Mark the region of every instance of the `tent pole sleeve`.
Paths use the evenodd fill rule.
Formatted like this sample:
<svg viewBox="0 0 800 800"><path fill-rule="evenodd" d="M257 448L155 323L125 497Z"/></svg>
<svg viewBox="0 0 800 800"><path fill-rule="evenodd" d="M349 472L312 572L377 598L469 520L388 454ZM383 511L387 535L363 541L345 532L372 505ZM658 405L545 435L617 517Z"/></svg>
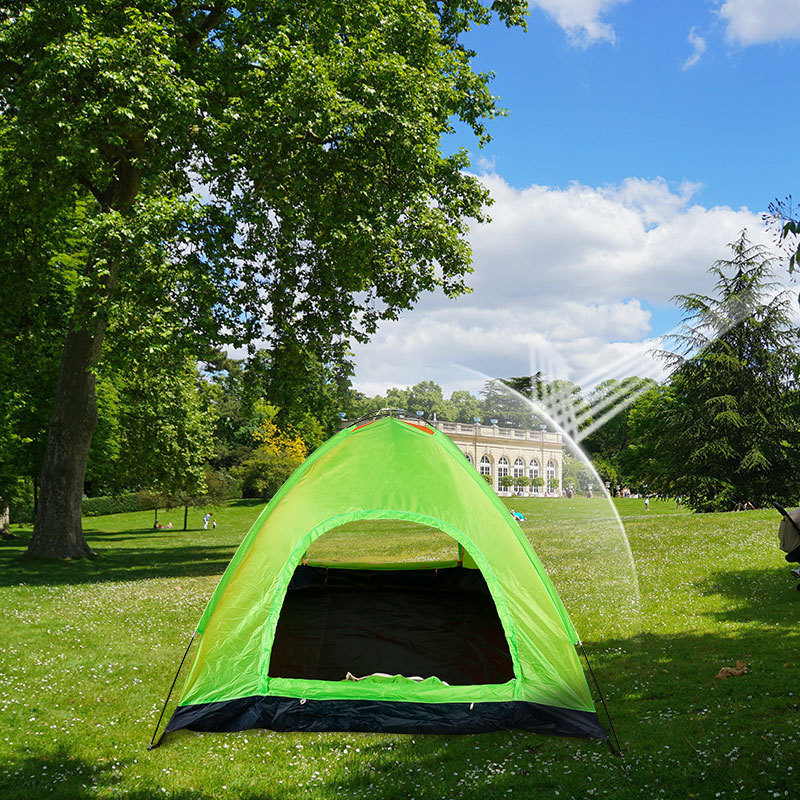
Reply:
<svg viewBox="0 0 800 800"><path fill-rule="evenodd" d="M616 746L612 742L610 738L607 741L610 749L613 754L621 758L625 758L606 704L604 697L590 663L586 652L581 641L577 643L580 647L597 691L606 714L609 724Z"/></svg>
<svg viewBox="0 0 800 800"><path fill-rule="evenodd" d="M187 647L174 678L166 698L154 731L148 750L149 751L159 747L163 740L165 734L163 732L157 743L155 740L157 733L165 712L172 692L177 681L179 675L193 642L196 632L192 636Z"/></svg>

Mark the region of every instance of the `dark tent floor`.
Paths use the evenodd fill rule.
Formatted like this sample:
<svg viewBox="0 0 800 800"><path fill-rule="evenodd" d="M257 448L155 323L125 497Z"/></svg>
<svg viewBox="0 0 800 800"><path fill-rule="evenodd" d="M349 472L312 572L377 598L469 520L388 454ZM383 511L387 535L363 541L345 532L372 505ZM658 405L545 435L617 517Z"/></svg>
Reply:
<svg viewBox="0 0 800 800"><path fill-rule="evenodd" d="M269 676L336 681L345 679L348 672L360 678L377 672L424 678L434 676L451 685L503 683L514 678L508 646L493 600L480 571L461 567L418 570L371 570L337 569L302 565L296 568L282 607L271 655Z"/></svg>

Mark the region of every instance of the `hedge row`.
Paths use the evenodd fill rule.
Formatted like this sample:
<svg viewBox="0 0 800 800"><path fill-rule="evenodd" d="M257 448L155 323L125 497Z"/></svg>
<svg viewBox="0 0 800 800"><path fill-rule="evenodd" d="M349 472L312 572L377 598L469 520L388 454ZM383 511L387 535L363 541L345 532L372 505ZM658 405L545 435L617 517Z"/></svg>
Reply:
<svg viewBox="0 0 800 800"><path fill-rule="evenodd" d="M143 511L153 509L155 505L152 495L146 492L134 492L113 496L106 496L91 498L84 498L82 502L82 512L84 516L99 516L119 513ZM33 523L34 515L32 503L20 503L11 505L10 516L12 523Z"/></svg>
<svg viewBox="0 0 800 800"><path fill-rule="evenodd" d="M134 512L154 509L153 496L146 492L128 493L117 496L106 496L91 498L83 498L82 511L84 516L99 516L120 513Z"/></svg>

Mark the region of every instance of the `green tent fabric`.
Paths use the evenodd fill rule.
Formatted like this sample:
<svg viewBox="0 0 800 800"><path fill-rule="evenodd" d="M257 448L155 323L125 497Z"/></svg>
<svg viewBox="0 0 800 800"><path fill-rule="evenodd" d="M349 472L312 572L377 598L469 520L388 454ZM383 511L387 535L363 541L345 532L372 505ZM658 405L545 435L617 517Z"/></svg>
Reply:
<svg viewBox="0 0 800 800"><path fill-rule="evenodd" d="M553 585L516 521L452 441L436 429L389 416L342 430L311 455L279 490L249 531L221 579L196 629L198 642L181 698L166 730L239 730L262 727L277 730L343 730L458 733L511 728L605 739L576 651L578 635ZM319 536L345 523L373 519L406 520L439 529L454 538L470 559L435 565L406 564L369 570L362 565L303 565L303 555ZM325 666L306 656L353 646L345 629L370 619L371 626L362 639L365 651L386 644L385 654L371 656L381 668L368 675L325 674ZM460 666L436 661L443 668L432 674L408 674L417 655L441 635L451 652L461 639L472 639ZM409 615L427 629L417 642L414 624L407 625L410 648L399 641L405 598L409 598ZM471 654L488 679L470 684ZM374 611L383 602L388 605L385 636ZM277 661L307 661L311 666L285 667L291 674L281 674ZM289 622L280 617L289 613L289 598L304 598ZM462 608L474 608L475 617L467 621L457 619ZM455 683L438 673L456 668ZM492 637L492 618L500 635L484 646ZM319 629L315 635L298 631L306 626Z"/></svg>

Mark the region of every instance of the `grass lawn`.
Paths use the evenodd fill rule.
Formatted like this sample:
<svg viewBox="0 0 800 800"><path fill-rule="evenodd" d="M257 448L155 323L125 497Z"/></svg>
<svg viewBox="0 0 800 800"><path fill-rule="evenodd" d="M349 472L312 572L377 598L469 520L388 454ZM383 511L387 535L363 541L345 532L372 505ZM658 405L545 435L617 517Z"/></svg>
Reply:
<svg viewBox="0 0 800 800"><path fill-rule="evenodd" d="M31 531L15 526L16 541L0 543L0 601L3 615L0 666L0 798L275 798L534 798L764 798L797 796L800 746L800 595L777 546L778 513L770 511L691 516L669 503L622 500L616 502L628 539L604 499L513 499L505 502L528 517L523 525L582 636L627 755L617 760L602 743L546 737L517 732L458 737L355 734L278 734L260 730L233 734L173 733L157 751L146 751L156 718L189 637L227 563L262 506L241 500L217 511L217 529L201 531L202 509L190 512L190 531L182 533L182 510L159 515L175 529L152 531L152 512L85 519L85 531L99 558L88 562L38 563L20 559ZM378 523L334 532L317 541L309 556L343 561L448 558L455 553L451 539L427 529ZM749 664L746 675L717 681L716 672L740 659Z"/></svg>

